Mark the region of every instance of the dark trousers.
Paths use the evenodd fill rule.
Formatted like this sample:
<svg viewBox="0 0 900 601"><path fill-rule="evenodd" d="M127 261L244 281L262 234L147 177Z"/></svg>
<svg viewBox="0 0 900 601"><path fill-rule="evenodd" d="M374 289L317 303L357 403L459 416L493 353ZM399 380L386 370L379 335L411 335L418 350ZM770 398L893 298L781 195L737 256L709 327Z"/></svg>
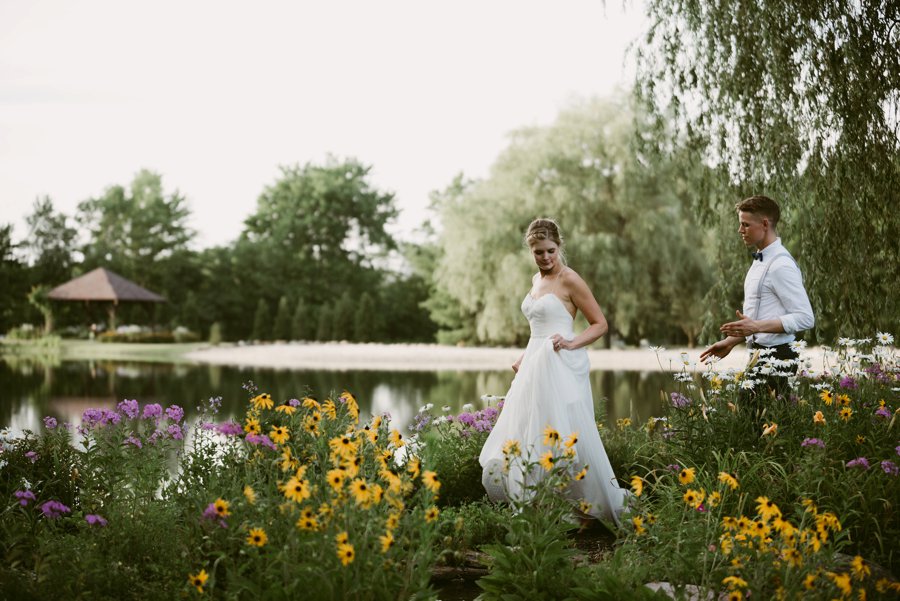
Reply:
<svg viewBox="0 0 900 601"><path fill-rule="evenodd" d="M786 343L769 347L754 343L750 346L752 350L761 349L773 349L773 352L759 358L757 366L767 365L772 359L797 361L799 354L790 348L790 344ZM786 397L790 392L788 376L780 376L770 375L765 377L765 387L759 392L765 392L767 387L769 393L777 397ZM792 375L796 374L799 365L795 363L789 367L773 368L781 372L788 372Z"/></svg>

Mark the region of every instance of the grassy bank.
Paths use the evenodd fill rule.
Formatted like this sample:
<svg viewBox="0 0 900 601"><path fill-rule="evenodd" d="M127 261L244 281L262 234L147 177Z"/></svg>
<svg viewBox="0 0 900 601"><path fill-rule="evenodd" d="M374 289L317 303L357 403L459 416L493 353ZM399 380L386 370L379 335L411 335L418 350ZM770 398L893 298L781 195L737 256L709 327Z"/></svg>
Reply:
<svg viewBox="0 0 900 601"><path fill-rule="evenodd" d="M190 362L185 356L191 352L207 348L208 343L104 343L87 340L68 340L50 339L43 341L17 341L8 340L0 341L0 355L47 357L59 360L109 360L178 363Z"/></svg>

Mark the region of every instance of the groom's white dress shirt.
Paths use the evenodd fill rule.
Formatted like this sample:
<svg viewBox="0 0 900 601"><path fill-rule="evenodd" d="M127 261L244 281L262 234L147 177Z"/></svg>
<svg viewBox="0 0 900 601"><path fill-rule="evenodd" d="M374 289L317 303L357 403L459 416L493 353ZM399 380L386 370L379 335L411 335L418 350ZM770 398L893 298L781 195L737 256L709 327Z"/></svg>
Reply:
<svg viewBox="0 0 900 601"><path fill-rule="evenodd" d="M813 328L815 321L813 311L803 284L802 275L798 266L789 252L783 246L779 237L762 251L762 261L754 259L745 277L743 311L744 315L756 320L780 319L785 333L759 333L747 338L748 342L766 346L774 346L794 341L796 332Z"/></svg>

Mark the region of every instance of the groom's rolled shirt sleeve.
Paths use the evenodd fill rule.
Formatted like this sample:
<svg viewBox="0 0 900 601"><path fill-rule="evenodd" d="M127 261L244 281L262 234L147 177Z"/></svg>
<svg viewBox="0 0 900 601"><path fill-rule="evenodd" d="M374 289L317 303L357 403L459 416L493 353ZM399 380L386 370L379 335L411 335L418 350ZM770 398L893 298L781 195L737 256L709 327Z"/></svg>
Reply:
<svg viewBox="0 0 900 601"><path fill-rule="evenodd" d="M803 284L801 272L795 264L789 264L773 270L771 276L774 289L787 313L779 316L784 332L790 334L810 329L816 324L811 304Z"/></svg>

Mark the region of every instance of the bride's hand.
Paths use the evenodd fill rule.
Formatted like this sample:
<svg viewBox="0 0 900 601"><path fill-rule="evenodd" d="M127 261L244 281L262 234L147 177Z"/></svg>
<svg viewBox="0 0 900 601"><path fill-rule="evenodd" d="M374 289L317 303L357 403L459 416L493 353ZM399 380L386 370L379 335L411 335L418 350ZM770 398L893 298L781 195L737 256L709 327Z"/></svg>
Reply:
<svg viewBox="0 0 900 601"><path fill-rule="evenodd" d="M564 349L568 350L569 346L569 341L564 338L558 334L554 334L551 338L553 345L553 349L557 352Z"/></svg>

